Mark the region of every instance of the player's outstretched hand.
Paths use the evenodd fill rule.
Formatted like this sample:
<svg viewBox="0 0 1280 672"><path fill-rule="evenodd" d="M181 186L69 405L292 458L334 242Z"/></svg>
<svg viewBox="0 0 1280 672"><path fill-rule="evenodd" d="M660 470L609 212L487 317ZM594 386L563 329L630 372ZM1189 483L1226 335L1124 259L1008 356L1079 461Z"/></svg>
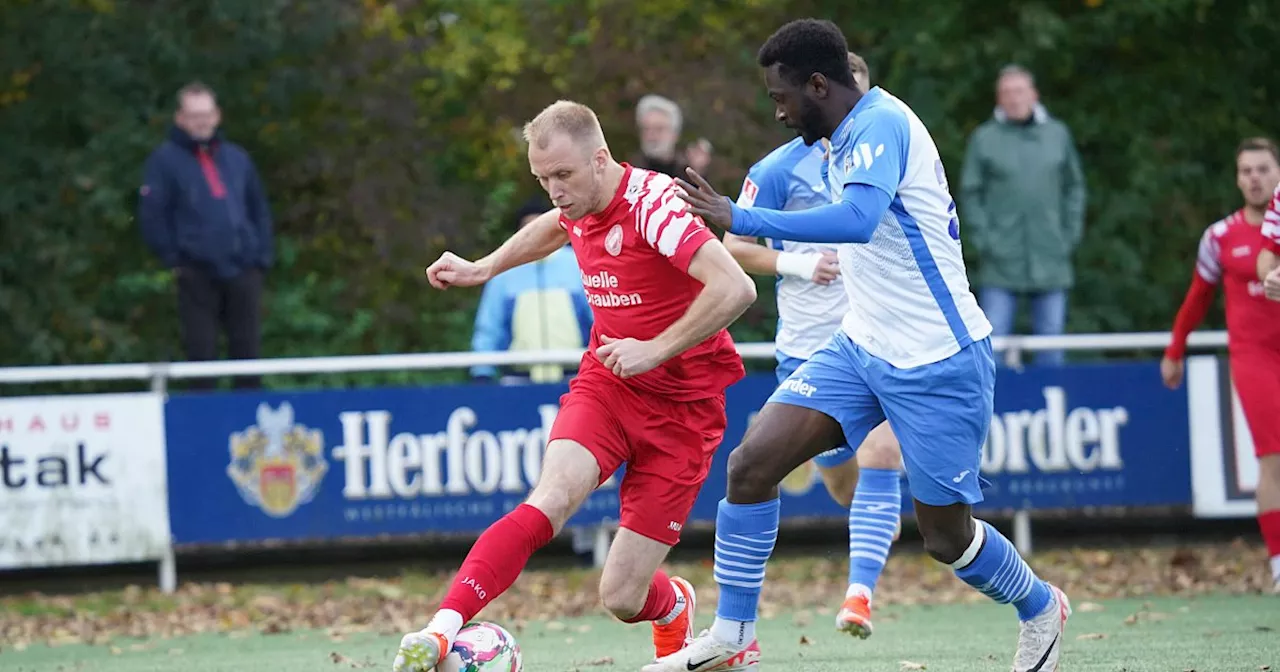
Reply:
<svg viewBox="0 0 1280 672"><path fill-rule="evenodd" d="M1264 282L1264 293L1267 298L1274 301L1280 301L1280 266L1278 266L1267 275Z"/></svg>
<svg viewBox="0 0 1280 672"><path fill-rule="evenodd" d="M704 221L726 231L732 226L732 207L730 201L725 197L717 193L705 179L691 168L686 168L686 172L692 183L676 177L677 184L682 190L680 196L689 206L689 211L701 217Z"/></svg>
<svg viewBox="0 0 1280 672"><path fill-rule="evenodd" d="M489 275L485 267L446 251L432 264L425 271L429 283L434 287L442 290L452 286L468 287L483 284L489 279Z"/></svg>
<svg viewBox="0 0 1280 672"><path fill-rule="evenodd" d="M1161 375L1164 383L1166 387L1172 390L1176 390L1180 387L1184 373L1184 361L1166 358L1162 358L1160 367Z"/></svg>
<svg viewBox="0 0 1280 672"><path fill-rule="evenodd" d="M617 376L624 379L645 373L657 367L663 361L656 345L651 341L645 341L632 338L617 339L601 334L601 344L596 351L596 357Z"/></svg>
<svg viewBox="0 0 1280 672"><path fill-rule="evenodd" d="M838 257L835 253L828 251L824 251L815 269L812 280L815 284L824 285L828 285L838 279L840 275Z"/></svg>

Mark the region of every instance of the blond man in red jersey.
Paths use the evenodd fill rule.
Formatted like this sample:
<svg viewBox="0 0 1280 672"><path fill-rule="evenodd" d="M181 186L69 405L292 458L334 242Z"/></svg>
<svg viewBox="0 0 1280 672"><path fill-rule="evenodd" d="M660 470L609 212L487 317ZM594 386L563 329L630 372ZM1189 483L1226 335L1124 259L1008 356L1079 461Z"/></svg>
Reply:
<svg viewBox="0 0 1280 672"><path fill-rule="evenodd" d="M489 527L472 546L435 614L424 629L404 635L393 668L397 672L425 672L436 668L450 651L461 627L513 584L534 551L550 542L591 493L627 462L620 489L619 531L606 558L599 589L603 604L622 622L652 622L655 653L659 657L678 651L693 636L694 590L688 582L658 569L678 539L726 429L725 388L744 377L744 366L726 329L755 299L755 285L702 220L679 198L673 178L614 161L594 111L579 103L560 101L546 108L524 128L531 171L557 208L532 221L490 255L473 262L446 252L425 271L433 288L480 285L504 270L542 258L570 243L595 317L587 350L550 431L541 476L526 502Z"/></svg>

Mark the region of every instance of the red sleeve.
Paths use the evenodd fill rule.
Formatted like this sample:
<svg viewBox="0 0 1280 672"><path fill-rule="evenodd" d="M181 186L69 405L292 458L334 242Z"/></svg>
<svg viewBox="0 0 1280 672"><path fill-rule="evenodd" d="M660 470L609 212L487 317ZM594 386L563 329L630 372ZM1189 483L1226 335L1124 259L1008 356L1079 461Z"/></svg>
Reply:
<svg viewBox="0 0 1280 672"><path fill-rule="evenodd" d="M677 196L673 189L663 196L662 204L641 216L637 222L637 229L646 243L665 257L678 269L687 274L693 256L701 246L716 238L701 218L687 211L687 204Z"/></svg>
<svg viewBox="0 0 1280 672"><path fill-rule="evenodd" d="M1172 360L1182 360L1185 355L1187 339L1190 333L1201 324L1213 302L1216 286L1203 278L1199 272L1193 274L1192 283L1178 312L1173 326L1171 341L1165 352L1165 357Z"/></svg>

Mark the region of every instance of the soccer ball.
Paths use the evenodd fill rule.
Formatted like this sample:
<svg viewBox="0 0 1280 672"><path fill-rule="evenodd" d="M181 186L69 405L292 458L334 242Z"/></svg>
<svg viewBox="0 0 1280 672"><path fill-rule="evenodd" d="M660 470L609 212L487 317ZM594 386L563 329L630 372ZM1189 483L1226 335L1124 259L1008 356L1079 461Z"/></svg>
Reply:
<svg viewBox="0 0 1280 672"><path fill-rule="evenodd" d="M522 656L519 646L514 638L507 630L496 624L488 622L471 622L460 630L451 651L438 667L439 672L523 672Z"/></svg>

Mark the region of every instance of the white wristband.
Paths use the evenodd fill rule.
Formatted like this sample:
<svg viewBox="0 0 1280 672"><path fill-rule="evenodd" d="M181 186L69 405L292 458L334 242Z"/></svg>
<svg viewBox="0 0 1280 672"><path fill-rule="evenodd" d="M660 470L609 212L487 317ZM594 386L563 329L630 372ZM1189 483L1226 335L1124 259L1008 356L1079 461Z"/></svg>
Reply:
<svg viewBox="0 0 1280 672"><path fill-rule="evenodd" d="M812 281L815 271L822 258L820 253L779 252L776 263L776 270L778 274L797 278L807 281Z"/></svg>

